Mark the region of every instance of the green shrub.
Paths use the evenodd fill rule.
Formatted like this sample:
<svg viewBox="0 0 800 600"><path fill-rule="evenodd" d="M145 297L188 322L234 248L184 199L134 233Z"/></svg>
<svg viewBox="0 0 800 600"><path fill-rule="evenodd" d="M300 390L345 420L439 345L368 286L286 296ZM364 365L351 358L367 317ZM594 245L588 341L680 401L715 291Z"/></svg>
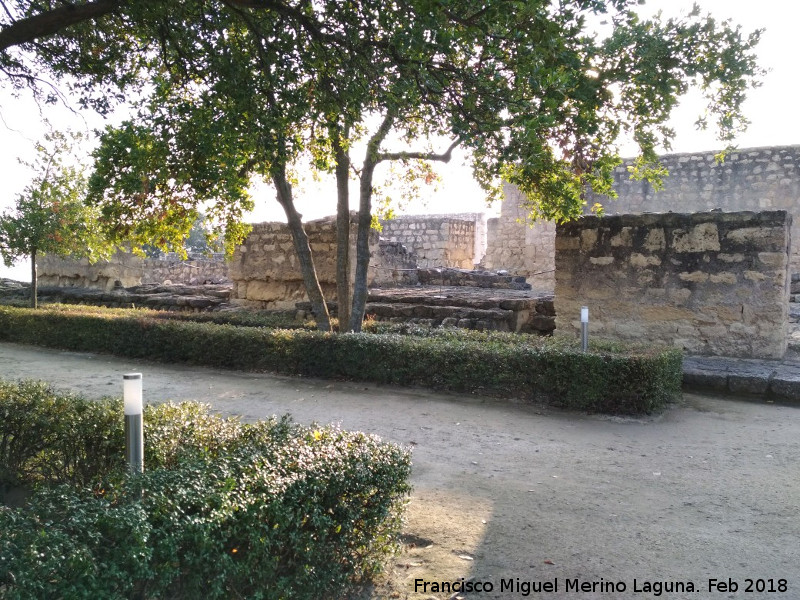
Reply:
<svg viewBox="0 0 800 600"><path fill-rule="evenodd" d="M379 569L387 553L396 547L411 469L409 452L365 434L345 432L329 427L302 427L285 418L247 424L210 414L207 405L185 403L148 406L145 412L145 474L130 478L120 462L124 450L109 445L96 450L85 470L54 469L37 471L29 466L33 458L3 465L10 481L38 480L37 490L22 509L0 508L0 598L17 600L56 597L83 598L126 598L143 593L149 598L220 598L310 599L329 596ZM17 427L30 428L47 444L28 443L30 456L46 455L59 462L58 449L71 446L74 435L55 417L82 409L88 400L54 392L41 383L1 383L5 408L21 417L13 422L0 422L0 436ZM122 423L122 408L119 400L101 400L96 415L104 416L114 410L118 424ZM96 430L114 432L114 427L100 418ZM85 472L93 472L92 487L85 486Z"/></svg>
<svg viewBox="0 0 800 600"><path fill-rule="evenodd" d="M247 327L259 327L289 329L299 329L312 330L316 328L314 320L307 320L302 322L295 320L292 311L244 311L222 312L203 312L199 313L154 311L154 318L233 325Z"/></svg>
<svg viewBox="0 0 800 600"><path fill-rule="evenodd" d="M153 565L157 565L154 579L148 590L158 596L229 598L235 595L250 598L316 598L328 596L355 578L371 575L397 543L403 499L409 490L406 482L411 470L407 454L396 447L381 444L368 436L327 429L293 431L288 441L276 446L270 441L271 425L248 431L249 442L212 461L185 460L178 469L146 471L142 483L146 491L143 504L152 522Z"/></svg>
<svg viewBox="0 0 800 600"><path fill-rule="evenodd" d="M636 414L657 410L680 393L682 353L674 349L640 348L622 349L616 344L592 343L589 354L581 352L576 341L509 334L415 329L408 334L326 334L312 331L251 328L126 316L118 313L88 314L0 307L0 339L77 350L112 353L124 356L237 369L424 386L454 391L543 400L562 406L592 411Z"/></svg>
<svg viewBox="0 0 800 600"><path fill-rule="evenodd" d="M118 400L93 402L68 393L56 392L46 382L24 381L16 384L0 381L0 487L34 483L42 481L52 484L70 482L86 486L100 474L109 472L123 465L124 443L124 428L119 416L122 412L122 403Z"/></svg>
<svg viewBox="0 0 800 600"><path fill-rule="evenodd" d="M148 546L151 529L142 506L137 503L111 503L108 499L96 496L86 489L64 485L52 488L40 487L23 510L0 506L0 583L0 598L7 600L35 600L50 598L91 599L127 599L132 597L132 591L150 576L150 557L153 551Z"/></svg>

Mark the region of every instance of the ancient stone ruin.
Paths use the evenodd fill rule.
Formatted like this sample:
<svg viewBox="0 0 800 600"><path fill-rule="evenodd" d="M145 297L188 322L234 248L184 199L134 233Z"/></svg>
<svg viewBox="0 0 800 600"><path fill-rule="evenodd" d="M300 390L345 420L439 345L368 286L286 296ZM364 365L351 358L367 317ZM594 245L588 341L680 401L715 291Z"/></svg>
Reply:
<svg viewBox="0 0 800 600"><path fill-rule="evenodd" d="M649 182L631 180L628 168L633 164L629 160L614 170L616 199L589 196L587 208L597 201L603 204L606 215L674 212L687 213L721 210L726 212L776 210L786 210L793 218L790 262L792 272L800 272L800 146L745 149L730 153L723 163L718 163L713 152L668 155L659 158L670 174L663 181L664 189L657 192ZM529 277L535 286L539 282L555 283L555 224L546 222L526 223L524 209L520 209L521 195L514 186L507 185L499 219L488 221L488 247L482 265L490 269L504 268ZM530 277L535 273L551 274L549 278L545 275Z"/></svg>
<svg viewBox="0 0 800 600"><path fill-rule="evenodd" d="M604 217L589 216L557 227L555 303L557 331L578 333L581 306L590 307L592 333L600 337L674 345L690 354L769 358L782 358L787 344L789 285L789 234L792 218L784 211L759 212L621 215Z"/></svg>
<svg viewBox="0 0 800 600"><path fill-rule="evenodd" d="M119 252L109 260L90 264L87 259L70 260L48 255L40 257L37 261L40 286L100 289L108 291L121 287L127 288L142 285L182 284L186 285L220 284L229 282L228 266L221 254L205 255L190 255L188 260L183 260L174 253L160 258L143 258L129 253Z"/></svg>
<svg viewBox="0 0 800 600"><path fill-rule="evenodd" d="M615 170L617 200L603 200L606 217L589 217L559 229L551 222L528 223L519 190L507 184L499 218L487 219L481 214L406 216L382 223L383 232L371 235L368 316L379 320L410 321L428 325L550 333L574 335L581 306L590 305L592 335L616 339L644 339L678 346L691 353L780 358L786 349L786 322L796 316L789 308L790 291L800 295L800 182L800 146L738 150L718 164L712 153L682 154L661 157L670 174L657 194L647 182L630 181L626 163ZM119 256L110 263L93 265L44 257L39 265L44 286L81 286L119 291L120 287L164 284L228 283L229 295L224 306L293 310L302 318L310 312L287 226L280 223L259 223L228 265L219 260L197 258L189 262ZM335 300L335 220L330 218L306 223L322 287L328 299ZM351 249L355 239L355 224L351 225Z"/></svg>

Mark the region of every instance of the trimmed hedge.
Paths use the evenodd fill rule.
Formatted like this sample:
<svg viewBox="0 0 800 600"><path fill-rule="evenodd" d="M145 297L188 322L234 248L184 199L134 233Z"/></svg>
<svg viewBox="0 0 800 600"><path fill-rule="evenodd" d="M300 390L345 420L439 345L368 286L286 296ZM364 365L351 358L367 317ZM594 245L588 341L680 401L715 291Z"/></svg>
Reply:
<svg viewBox="0 0 800 600"><path fill-rule="evenodd" d="M21 424L49 442L43 449L24 440L15 454L15 469L9 462L5 483L37 483L37 489L22 508L0 507L0 598L11 600L46 598L216 598L311 599L334 596L355 582L378 571L386 555L397 546L403 508L409 491L410 457L408 451L365 434L344 432L330 427L299 427L287 418L247 424L209 414L206 406L190 403L148 406L145 413L145 474L129 478L121 461L125 443L108 445L106 455L97 455L94 446L77 444L84 434L95 432L115 440L123 418L119 400L100 400L98 414L117 413L116 421L84 419L71 421L76 431L68 434L62 408L71 404L79 412L88 401L78 397L60 394L36 382L24 382L0 387L0 404L24 414L17 423L0 422L0 437L15 447L15 439L31 437L17 428ZM78 472L44 467L42 457L66 466L76 452L95 474L88 486ZM42 405L24 418L38 397ZM3 465L10 453L0 454Z"/></svg>
<svg viewBox="0 0 800 600"><path fill-rule="evenodd" d="M311 331L240 327L127 316L114 312L105 314L7 308L0 308L0 340L84 351L112 353L123 356L245 370L423 386L461 392L544 400L556 405L590 411L633 414L655 412L680 394L682 353L675 349L641 349L625 350L615 345L593 344L589 353L582 353L575 342L549 338L443 331L412 335L390 334L326 334Z"/></svg>
<svg viewBox="0 0 800 600"><path fill-rule="evenodd" d="M69 393L54 392L47 383L31 381L11 383L0 380L0 487L35 484L39 482L58 483L72 482L81 485L87 485L102 473L111 472L122 467L124 458L118 451L124 447L124 428L119 416L122 410L122 400L91 401Z"/></svg>

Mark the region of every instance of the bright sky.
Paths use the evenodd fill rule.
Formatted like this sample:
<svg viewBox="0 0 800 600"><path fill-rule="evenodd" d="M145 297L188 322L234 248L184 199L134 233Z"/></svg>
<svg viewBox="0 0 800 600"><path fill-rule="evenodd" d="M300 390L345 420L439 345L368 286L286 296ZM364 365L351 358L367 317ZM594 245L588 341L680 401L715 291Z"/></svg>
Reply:
<svg viewBox="0 0 800 600"><path fill-rule="evenodd" d="M752 123L747 132L736 141L740 148L800 144L800 118L795 104L800 93L800 75L796 65L797 57L790 49L797 47L797 24L800 20L800 4L783 0L695 0L704 13L709 12L720 20L730 18L748 32L759 27L766 30L757 50L762 66L770 70L760 88L750 91L744 111ZM43 117L47 117L56 127L88 130L103 127L103 121L93 114L76 115L63 107L46 105L41 111L28 97L16 99L0 90L0 162L1 168L0 211L13 204L16 194L23 189L30 175L17 162L17 158L31 159L33 145L44 133ZM413 203L404 208L406 214L464 212L499 212L499 206L487 208L480 190L464 164L464 157L456 152L453 160L447 167L438 169L443 178L437 192L431 192L424 203ZM672 125L678 134L673 144L673 152L695 152L721 149L712 132L696 132L693 125L702 108L698 97L689 96L676 112ZM298 209L307 220L335 213L335 189L321 190L310 185L297 193ZM263 187L256 190L256 208L251 221L285 220L269 188ZM661 10L665 16L673 16L690 11L692 0L648 0L641 13L646 15ZM0 276L29 281L29 267L22 262L10 270L0 262ZM634 153L632 147L622 146L623 157ZM320 196L330 193L330 202L321 201Z"/></svg>

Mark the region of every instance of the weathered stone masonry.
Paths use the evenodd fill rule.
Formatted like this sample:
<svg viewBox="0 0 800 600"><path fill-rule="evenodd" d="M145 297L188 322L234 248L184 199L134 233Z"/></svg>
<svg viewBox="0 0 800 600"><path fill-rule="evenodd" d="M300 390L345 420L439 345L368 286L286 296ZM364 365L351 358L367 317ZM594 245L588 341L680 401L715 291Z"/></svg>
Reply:
<svg viewBox="0 0 800 600"><path fill-rule="evenodd" d="M164 258L141 258L128 253L118 252L108 261L101 261L90 265L87 259L63 259L54 255L45 255L37 259L40 286L75 287L99 289L109 291L117 286L130 287L141 285L170 283L192 285L224 283L228 281L228 265L221 254L209 256L195 256L183 261L176 255L169 255Z"/></svg>
<svg viewBox="0 0 800 600"><path fill-rule="evenodd" d="M430 267L449 267L472 269L476 261L476 251L480 256L485 243L483 214L400 216L381 223L383 230L380 236L390 242L401 243L415 254L418 266L425 268Z"/></svg>
<svg viewBox="0 0 800 600"><path fill-rule="evenodd" d="M275 222L253 224L252 231L243 244L236 251L230 266L230 276L234 283L232 298L258 308L278 309L291 308L298 302L307 298L291 234L286 224ZM326 299L336 300L336 261L337 249L335 216L306 223L304 227L310 241L318 278ZM370 237L370 251L371 255L368 285L394 285L415 283L416 271L408 267L413 263L403 248L392 244L381 245L377 233L373 231ZM355 245L357 226L353 219L350 233L351 281L354 277L356 256Z"/></svg>
<svg viewBox="0 0 800 600"><path fill-rule="evenodd" d="M789 243L792 218L784 211L758 212L624 215L599 217L591 216L557 227L555 308L557 333L577 335L581 305L590 308L590 333L597 337L671 344L692 354L771 358L782 358L786 349L789 291Z"/></svg>
<svg viewBox="0 0 800 600"><path fill-rule="evenodd" d="M487 225L487 242L486 253L480 264L480 268L492 270L502 269L527 278L535 290L552 290L554 285L555 223L542 221L531 223L527 222L527 211L521 207L523 196L515 186L504 183L504 197L499 218L489 219Z"/></svg>
<svg viewBox="0 0 800 600"><path fill-rule="evenodd" d="M627 169L629 161L617 168L614 175L618 200L590 196L588 206L599 200L604 206L607 214L621 214L670 211L687 213L713 210L734 211L785 210L793 215L791 265L792 272L800 272L800 146L743 149L729 154L723 164L716 164L713 152L667 155L660 158L670 173L664 180L664 189L656 193L649 183L631 180ZM487 254L484 264L487 268L505 268L523 275L554 269L553 243L555 236L555 226L551 223L536 223L533 228L520 221L524 216L519 207L521 196L515 186L507 186L499 220L494 223L490 219ZM528 277L536 290L548 281L544 278Z"/></svg>

